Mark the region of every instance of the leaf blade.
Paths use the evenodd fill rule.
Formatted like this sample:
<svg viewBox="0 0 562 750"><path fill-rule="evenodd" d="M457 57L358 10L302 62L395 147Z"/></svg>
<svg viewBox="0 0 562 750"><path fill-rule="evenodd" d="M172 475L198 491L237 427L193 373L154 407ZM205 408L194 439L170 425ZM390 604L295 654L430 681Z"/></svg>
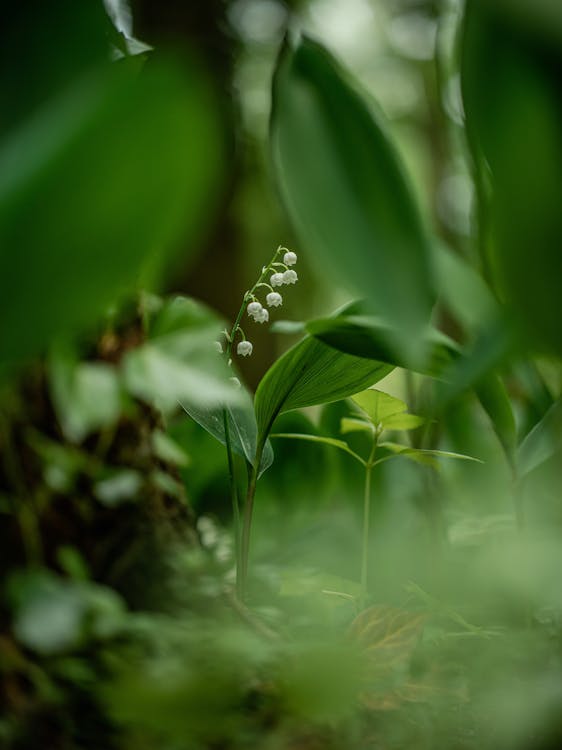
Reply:
<svg viewBox="0 0 562 750"><path fill-rule="evenodd" d="M418 335L428 319L434 298L429 246L417 206L397 153L385 131L381 116L375 116L334 59L321 45L306 37L295 43L287 40L281 53L274 80L271 142L275 172L286 207L303 245L341 282L342 277L368 297L370 307L395 325L397 334L387 344L409 360L422 359L424 341Z"/></svg>

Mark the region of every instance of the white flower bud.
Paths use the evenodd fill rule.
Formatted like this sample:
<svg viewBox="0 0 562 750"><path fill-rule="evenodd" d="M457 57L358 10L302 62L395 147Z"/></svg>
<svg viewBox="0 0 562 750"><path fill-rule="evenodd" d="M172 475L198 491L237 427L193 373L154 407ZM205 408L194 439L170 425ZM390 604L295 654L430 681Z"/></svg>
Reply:
<svg viewBox="0 0 562 750"><path fill-rule="evenodd" d="M295 265L297 261L297 256L293 251L289 251L284 254L283 261L285 265L290 266Z"/></svg>
<svg viewBox="0 0 562 750"><path fill-rule="evenodd" d="M235 388L240 389L241 387L241 383L239 379L234 376L229 378L229 381ZM250 343L248 342L240 342L243 343Z"/></svg>
<svg viewBox="0 0 562 750"><path fill-rule="evenodd" d="M272 287L281 286L282 286L284 282L283 278L284 274L278 272L273 274L270 278L270 283Z"/></svg>
<svg viewBox="0 0 562 750"><path fill-rule="evenodd" d="M251 355L253 350L253 346L251 342L245 340L238 343L237 348L237 354L245 357Z"/></svg>
<svg viewBox="0 0 562 750"><path fill-rule="evenodd" d="M216 352L221 354L223 353L223 349L222 345L220 341L214 341L213 344L216 351Z"/></svg>
<svg viewBox="0 0 562 750"><path fill-rule="evenodd" d="M295 284L298 280L297 274L294 270L290 269L285 271L282 275L284 284Z"/></svg>
<svg viewBox="0 0 562 750"><path fill-rule="evenodd" d="M263 323L268 321L269 319L269 313L267 309L263 308L260 311L260 313L255 315L254 318L255 322L259 323Z"/></svg>
<svg viewBox="0 0 562 750"><path fill-rule="evenodd" d="M282 295L276 292L272 292L266 295L266 300L267 304L271 307L276 307L282 305Z"/></svg>
<svg viewBox="0 0 562 750"><path fill-rule="evenodd" d="M247 311L249 316L254 317L260 313L262 309L262 307L261 303L257 301L254 301L249 303L247 307Z"/></svg>

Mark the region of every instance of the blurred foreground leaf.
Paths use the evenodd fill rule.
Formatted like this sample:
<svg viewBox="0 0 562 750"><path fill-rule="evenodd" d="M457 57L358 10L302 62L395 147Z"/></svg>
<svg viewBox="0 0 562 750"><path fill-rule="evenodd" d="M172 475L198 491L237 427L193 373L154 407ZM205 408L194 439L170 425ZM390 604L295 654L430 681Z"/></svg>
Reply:
<svg viewBox="0 0 562 750"><path fill-rule="evenodd" d="M84 644L88 637L106 637L114 635L121 628L125 609L123 602L114 590L89 582L77 582L60 579L46 571L15 573L9 581L9 594L14 612L14 632L20 643L37 653L48 656L74 649Z"/></svg>
<svg viewBox="0 0 562 750"><path fill-rule="evenodd" d="M123 391L116 368L104 362L77 362L72 354L59 348L50 354L48 369L51 395L60 425L65 436L72 442L79 443L92 432L112 425L119 419L123 405Z"/></svg>
<svg viewBox="0 0 562 750"><path fill-rule="evenodd" d="M533 3L532 24L520 0L491 3L486 0L470 0L466 7L462 48L462 86L468 136L481 184L483 246L486 264L497 291L505 300L531 345L562 354L562 331L557 313L562 295L562 276L558 270L561 264L562 230L562 102L560 87L562 72L562 39L559 4L552 3L550 14L557 4L558 23L537 23L549 2Z"/></svg>
<svg viewBox="0 0 562 750"><path fill-rule="evenodd" d="M213 344L220 334L221 321L205 306L189 298L177 297L168 302L159 310L150 326L148 341L125 355L122 365L124 383L131 394L166 411L174 410L180 401L197 403L200 408L213 407L227 403L234 403L239 400L239 393L230 380L231 373L224 360L216 351Z"/></svg>
<svg viewBox="0 0 562 750"><path fill-rule="evenodd" d="M526 436L519 447L517 457L518 471L521 476L529 473L560 452L562 445L562 401L559 400L552 405L543 418Z"/></svg>
<svg viewBox="0 0 562 750"><path fill-rule="evenodd" d="M316 338L341 351L353 355L381 361L400 367L409 367L408 359L402 356L393 349L389 342L396 334L396 329L383 322L378 318L364 314L365 307L362 303L354 306L351 312L334 317L317 319L306 323L306 330ZM421 369L423 373L439 377L460 349L453 340L433 327L426 327L422 334L427 357Z"/></svg>
<svg viewBox="0 0 562 750"><path fill-rule="evenodd" d="M413 195L394 147L384 130L381 115L375 116L333 57L319 44L305 37L296 42L286 41L279 60L274 82L271 139L274 165L283 200L306 251L315 254L319 266L331 271L334 278L352 284L367 298L371 310L395 328L394 334L386 345L409 361L423 360L425 340L420 336L428 321L434 298L429 259L429 245Z"/></svg>
<svg viewBox="0 0 562 750"><path fill-rule="evenodd" d="M0 141L0 363L14 363L39 354L53 338L74 333L91 324L121 295L136 288L142 268L159 273L180 233L184 235L191 253L195 233L202 225L218 173L219 146L218 128L208 92L196 69L184 74L177 65L157 63L138 73L125 61L88 72L54 96L29 121Z"/></svg>

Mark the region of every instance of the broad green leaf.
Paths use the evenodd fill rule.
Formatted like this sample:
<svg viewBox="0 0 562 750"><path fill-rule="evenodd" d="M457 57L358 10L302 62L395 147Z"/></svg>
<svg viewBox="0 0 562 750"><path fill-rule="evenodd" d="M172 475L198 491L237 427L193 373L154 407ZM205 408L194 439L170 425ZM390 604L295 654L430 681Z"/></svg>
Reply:
<svg viewBox="0 0 562 750"><path fill-rule="evenodd" d="M308 322L305 328L310 334L339 351L384 362L400 367L409 367L408 360L395 351L389 344L396 332L392 327L384 323L378 318L364 314L365 309L363 304L357 304L353 312L333 318L323 318ZM439 377L458 354L459 347L453 340L432 327L428 327L423 334L428 355L422 367L418 368L422 373Z"/></svg>
<svg viewBox="0 0 562 750"><path fill-rule="evenodd" d="M388 417L406 412L407 408L406 403L377 389L368 389L353 396L351 400L364 411L375 426L379 425Z"/></svg>
<svg viewBox="0 0 562 750"><path fill-rule="evenodd" d="M373 433L373 426L371 422L362 419L350 418L341 418L340 430L342 434L347 434L353 432L366 432Z"/></svg>
<svg viewBox="0 0 562 750"><path fill-rule="evenodd" d="M295 42L287 40L280 56L274 80L271 143L275 173L285 205L306 252L313 254L322 269L331 273L338 283L347 282L367 298L371 312L381 316L396 329L386 345L409 362L422 361L425 347L422 333L428 321L434 298L429 244L412 191L395 148L387 134L382 115L375 113L358 92L347 74L325 48L304 36Z"/></svg>
<svg viewBox="0 0 562 750"><path fill-rule="evenodd" d="M30 0L26 4L19 3L11 5L2 25L0 51L0 100L3 104L0 132L14 131L27 118L31 116L51 97L75 80L78 75L106 61L109 55L109 38L117 34L101 2L76 3L71 0L50 0L48 4L38 0ZM26 53L21 55L21 39L25 39ZM18 59L17 72L13 66L13 61Z"/></svg>
<svg viewBox="0 0 562 750"><path fill-rule="evenodd" d="M272 439L277 438L296 439L319 443L335 447L349 454L365 466L365 461L353 451L350 448L345 441L323 436L300 433L275 433L270 436Z"/></svg>
<svg viewBox="0 0 562 750"><path fill-rule="evenodd" d="M197 70L192 69L187 76L174 64L152 63L140 74L125 61L117 65L107 63L70 83L0 144L0 364L16 363L41 353L53 339L74 334L93 324L108 307L139 284L139 274L159 274L181 232L187 259L195 247L194 240L204 221L219 171L220 148L217 122L207 89Z"/></svg>
<svg viewBox="0 0 562 750"><path fill-rule="evenodd" d="M306 332L306 324L300 321L279 320L272 323L269 329L272 333L277 333L290 335L297 334L302 334Z"/></svg>
<svg viewBox="0 0 562 750"><path fill-rule="evenodd" d="M489 320L496 316L498 305L485 281L467 261L449 249L442 243L435 242L434 247L434 262L439 281L440 296L448 308L467 332L478 332L486 325Z"/></svg>
<svg viewBox="0 0 562 750"><path fill-rule="evenodd" d="M258 431L252 401L247 391L241 389L238 394L238 400L236 404L226 405L219 404L214 406L204 407L199 403L188 400L181 400L180 404L190 417L222 444L226 446L225 427L225 410L228 423L228 427L232 450L244 458L249 464L254 465L256 455ZM259 477L270 467L274 460L274 456L270 441L267 440L261 457Z"/></svg>
<svg viewBox="0 0 562 750"><path fill-rule="evenodd" d="M421 449L413 448L390 441L380 442L379 447L386 449L394 454L399 455L414 461L434 465L433 458L445 458L471 461L479 463L484 463L479 459L466 455L453 452L439 450ZM383 457L374 463L382 463L391 457Z"/></svg>
<svg viewBox="0 0 562 750"><path fill-rule="evenodd" d="M462 89L468 136L481 184L488 183L489 189L481 188L481 199L487 199L482 207L485 220L480 228L485 264L496 289L509 308L509 314L526 334L529 344L560 355L562 351L562 330L557 313L562 295L562 275L553 269L559 269L562 238L562 112L560 105L560 81L562 77L562 37L552 24L529 23L527 14L537 17L535 5L512 0L495 3L484 0L470 0L466 5L462 49ZM560 18L559 3L551 3L555 12ZM530 6L526 12L520 12L525 5Z"/></svg>
<svg viewBox="0 0 562 750"><path fill-rule="evenodd" d="M502 318L489 322L488 327L481 332L467 349L460 354L443 373L442 378L444 382L439 392L437 409L441 410L450 405L457 396L469 390L474 390L489 418L509 463L513 465L516 436L516 426L511 404L503 383L494 371L501 366L515 347L514 332L509 323Z"/></svg>
<svg viewBox="0 0 562 750"><path fill-rule="evenodd" d="M193 401L203 408L237 402L241 397L237 389L230 380L232 373L225 361L215 350L213 343L219 336L223 322L205 306L190 299L178 297L165 304L151 323L148 341L125 355L122 364L123 379L129 392L136 397L154 405L164 411L172 411L179 402Z"/></svg>
<svg viewBox="0 0 562 750"><path fill-rule="evenodd" d="M475 391L482 406L488 415L510 465L514 466L517 438L517 429L511 402L503 382L498 375L491 373L475 385Z"/></svg>
<svg viewBox="0 0 562 750"><path fill-rule="evenodd" d="M537 468L547 460L560 453L562 429L562 401L559 400L552 405L543 418L526 436L519 447L517 455L517 466L519 475L523 476Z"/></svg>
<svg viewBox="0 0 562 750"><path fill-rule="evenodd" d="M442 409L461 393L474 388L510 461L512 464L515 426L510 404L502 384L493 372L505 359L514 346L514 336L511 326L502 318L496 318L485 327L467 349L463 350L451 339L434 328L427 329L428 345L432 354L422 372L442 380L444 384L440 392L438 409ZM360 314L363 305L356 303L351 310L335 318L315 320L307 324L307 330L313 335L339 351L388 362L398 366L405 366L405 362L391 352L386 343L386 333L390 330L374 318Z"/></svg>
<svg viewBox="0 0 562 750"><path fill-rule="evenodd" d="M416 415L405 413L403 414L395 414L391 415L382 421L383 426L385 430L410 430L415 429L425 423L425 419Z"/></svg>
<svg viewBox="0 0 562 750"><path fill-rule="evenodd" d="M261 438L265 439L275 419L280 413L294 409L335 401L349 396L380 380L392 370L392 366L358 357L343 354L324 344L312 337L307 336L278 359L266 373L262 379L256 392L254 403L259 434Z"/></svg>
<svg viewBox="0 0 562 750"><path fill-rule="evenodd" d="M48 364L48 372L50 391L59 423L66 438L72 442L78 443L85 439L92 432L112 426L119 419L124 403L124 396L118 373L115 367L103 362L77 362L72 353L60 348L51 352Z"/></svg>

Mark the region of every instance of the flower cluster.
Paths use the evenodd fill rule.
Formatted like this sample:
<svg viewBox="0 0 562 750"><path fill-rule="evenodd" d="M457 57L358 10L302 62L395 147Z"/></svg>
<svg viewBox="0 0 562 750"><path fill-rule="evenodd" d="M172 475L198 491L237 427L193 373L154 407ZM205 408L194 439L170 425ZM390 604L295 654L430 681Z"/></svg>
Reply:
<svg viewBox="0 0 562 750"><path fill-rule="evenodd" d="M297 254L283 247L279 247L269 264L263 267L260 277L251 289L246 292L236 321L230 333L225 332L228 344L226 352L229 357L237 334L240 333L242 340L237 344L236 351L238 355L245 357L251 355L253 348L252 342L248 341L240 325L241 320L244 310L255 323L265 323L269 321L269 311L266 307L273 308L281 306L283 302L283 296L274 288L297 283L298 279L297 272L290 267L295 265L297 261ZM265 297L266 308L257 297L257 291L263 287L269 291ZM284 252L282 262L277 258ZM265 280L269 277L269 283Z"/></svg>

